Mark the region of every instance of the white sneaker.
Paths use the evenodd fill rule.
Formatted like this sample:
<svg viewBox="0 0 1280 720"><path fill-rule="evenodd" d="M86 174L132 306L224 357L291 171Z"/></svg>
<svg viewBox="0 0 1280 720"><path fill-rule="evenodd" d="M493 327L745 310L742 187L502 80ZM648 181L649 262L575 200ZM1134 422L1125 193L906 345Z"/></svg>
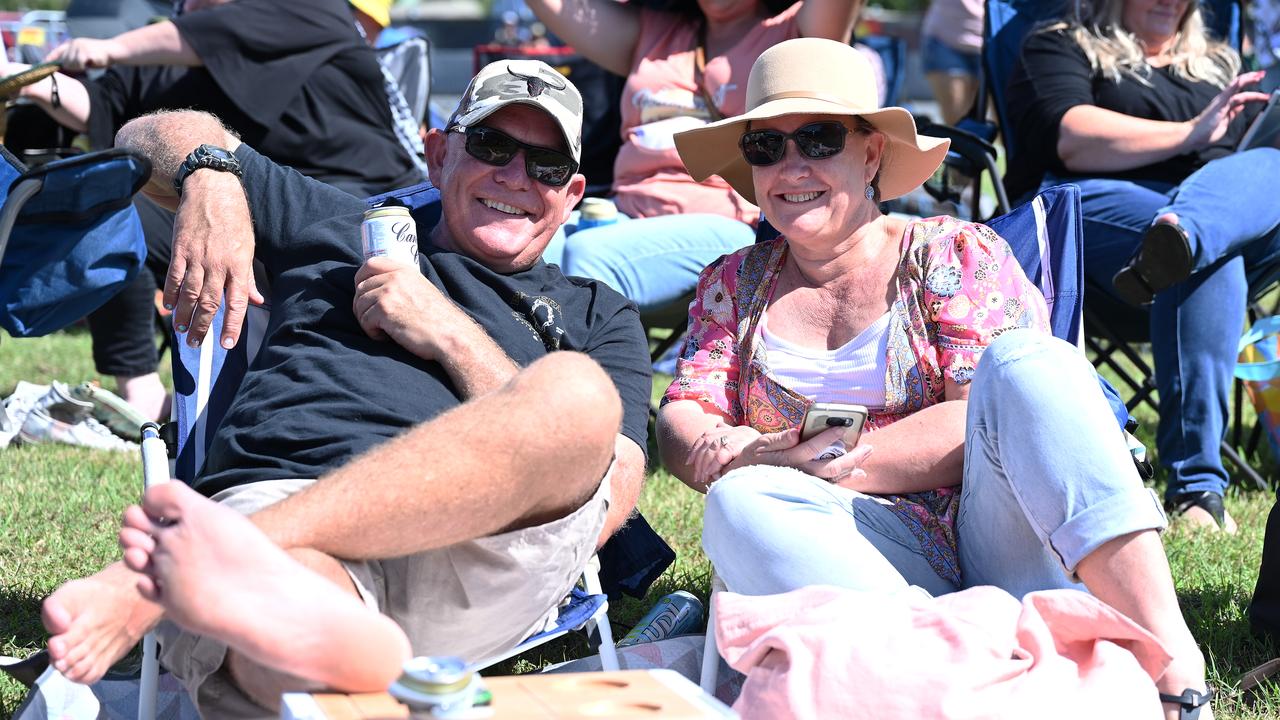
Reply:
<svg viewBox="0 0 1280 720"><path fill-rule="evenodd" d="M47 385L39 385L23 381L19 381L13 393L3 401L2 411L7 418L9 425L5 428L0 418L0 448L7 447L18 434L27 416L36 403L50 391L51 387Z"/></svg>
<svg viewBox="0 0 1280 720"><path fill-rule="evenodd" d="M38 400L28 413L19 432L19 438L23 443L34 444L53 442L97 449L128 452L138 450L139 446L116 437L108 428L92 418L93 403L72 398L65 384L55 381L46 394Z"/></svg>

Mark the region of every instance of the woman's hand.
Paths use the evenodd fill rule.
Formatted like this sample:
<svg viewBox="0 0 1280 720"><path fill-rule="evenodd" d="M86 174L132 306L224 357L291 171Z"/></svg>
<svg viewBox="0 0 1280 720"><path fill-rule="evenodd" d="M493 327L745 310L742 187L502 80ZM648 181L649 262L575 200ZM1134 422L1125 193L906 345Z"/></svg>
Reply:
<svg viewBox="0 0 1280 720"><path fill-rule="evenodd" d="M690 464L694 469L694 480L697 485L704 489L720 478L725 466L735 459L749 445L761 436L759 432L748 426L733 426L721 422L703 434L695 441L690 453Z"/></svg>
<svg viewBox="0 0 1280 720"><path fill-rule="evenodd" d="M861 443L837 457L828 459L815 459L834 443L838 442L845 431L844 427L832 427L806 441L800 443L800 430L796 428L776 433L760 434L741 449L732 460L723 466L713 480L734 469L751 465L770 465L794 468L833 483L843 483L866 475L859 467L871 454L872 446Z"/></svg>
<svg viewBox="0 0 1280 720"><path fill-rule="evenodd" d="M1265 101L1269 99L1269 94L1255 91L1246 91L1245 88L1256 84L1263 79L1265 72L1258 71L1241 74L1219 93L1197 117L1190 121L1191 129L1187 139L1187 151L1195 152L1219 141L1226 133L1230 124L1244 109L1247 103Z"/></svg>

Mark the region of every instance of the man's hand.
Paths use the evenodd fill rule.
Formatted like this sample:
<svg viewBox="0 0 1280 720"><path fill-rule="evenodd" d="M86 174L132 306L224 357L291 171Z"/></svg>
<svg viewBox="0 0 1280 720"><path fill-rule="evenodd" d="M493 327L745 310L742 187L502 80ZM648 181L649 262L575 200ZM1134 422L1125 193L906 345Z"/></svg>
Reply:
<svg viewBox="0 0 1280 720"><path fill-rule="evenodd" d="M247 200L238 178L233 174L203 168L192 173L184 183L174 225L173 255L165 284L163 300L166 307L173 309L173 321L178 332L188 332L188 344L198 346L208 331L225 292L227 307L221 341L222 347L231 348L237 342L249 302L262 305L264 298L258 290L253 277L254 239L252 221Z"/></svg>
<svg viewBox="0 0 1280 720"><path fill-rule="evenodd" d="M127 54L121 43L114 39L74 38L53 49L45 60L61 62L64 71L80 71L92 68L106 68L117 62Z"/></svg>
<svg viewBox="0 0 1280 720"><path fill-rule="evenodd" d="M476 327L474 322L425 278L418 267L384 257L375 257L368 260L357 273L353 312L362 329L372 338L379 340L389 339L423 359L443 361L449 352L443 343L459 339L460 335Z"/></svg>

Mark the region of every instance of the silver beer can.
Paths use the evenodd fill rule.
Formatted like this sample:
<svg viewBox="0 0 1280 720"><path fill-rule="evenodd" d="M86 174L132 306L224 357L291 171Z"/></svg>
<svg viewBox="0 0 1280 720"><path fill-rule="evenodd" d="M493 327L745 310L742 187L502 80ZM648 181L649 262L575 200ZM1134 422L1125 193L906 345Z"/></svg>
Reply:
<svg viewBox="0 0 1280 720"><path fill-rule="evenodd" d="M365 211L361 229L363 255L366 260L373 257L384 256L418 267L418 246L416 224L406 207L400 206L384 206Z"/></svg>

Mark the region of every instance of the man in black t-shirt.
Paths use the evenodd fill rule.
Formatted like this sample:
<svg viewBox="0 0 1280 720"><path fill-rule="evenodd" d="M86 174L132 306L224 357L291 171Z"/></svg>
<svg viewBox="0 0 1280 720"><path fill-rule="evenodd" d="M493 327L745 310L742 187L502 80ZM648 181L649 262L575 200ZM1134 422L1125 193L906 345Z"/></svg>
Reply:
<svg viewBox="0 0 1280 720"><path fill-rule="evenodd" d="M175 177L182 197L175 238L174 283L166 295L178 318L191 318L189 340L199 344L224 290L229 311L222 344L235 344L252 285L250 261L255 253L273 275L271 320L262 346L223 422L195 490L241 512L293 558L396 621L415 654L457 654L472 662L508 648L544 626L596 547L621 525L634 506L643 477L650 381L645 340L634 305L598 282L566 277L540 260L541 252L582 194L586 180L575 172L580 150L581 99L571 84L542 62L504 61L483 70L470 86L446 131L432 131L427 143L432 179L440 186L443 218L421 242L418 267L379 257L364 263L359 235L363 203L262 158L203 113L174 113L143 118L122 129L119 143L147 153L157 169L144 191L173 206ZM337 663L342 653L297 646L297 627L263 630L259 621L225 616L253 587L168 574L176 565L127 555L133 571L119 564L59 589L44 604L53 663L74 681L92 681L167 609L171 618L204 636L161 624L162 663L182 679L205 715L251 715L275 704L284 689L306 687L284 669L330 685L339 681L305 662L318 656ZM149 509L169 522L153 525L147 549L164 556L166 532L205 512L203 499L188 514L158 499L173 488L148 495ZM223 567L252 567L260 559L218 546ZM342 690L366 689L386 680L363 673L339 684ZM139 581L164 608L142 599ZM312 625L327 640L342 634Z"/></svg>

